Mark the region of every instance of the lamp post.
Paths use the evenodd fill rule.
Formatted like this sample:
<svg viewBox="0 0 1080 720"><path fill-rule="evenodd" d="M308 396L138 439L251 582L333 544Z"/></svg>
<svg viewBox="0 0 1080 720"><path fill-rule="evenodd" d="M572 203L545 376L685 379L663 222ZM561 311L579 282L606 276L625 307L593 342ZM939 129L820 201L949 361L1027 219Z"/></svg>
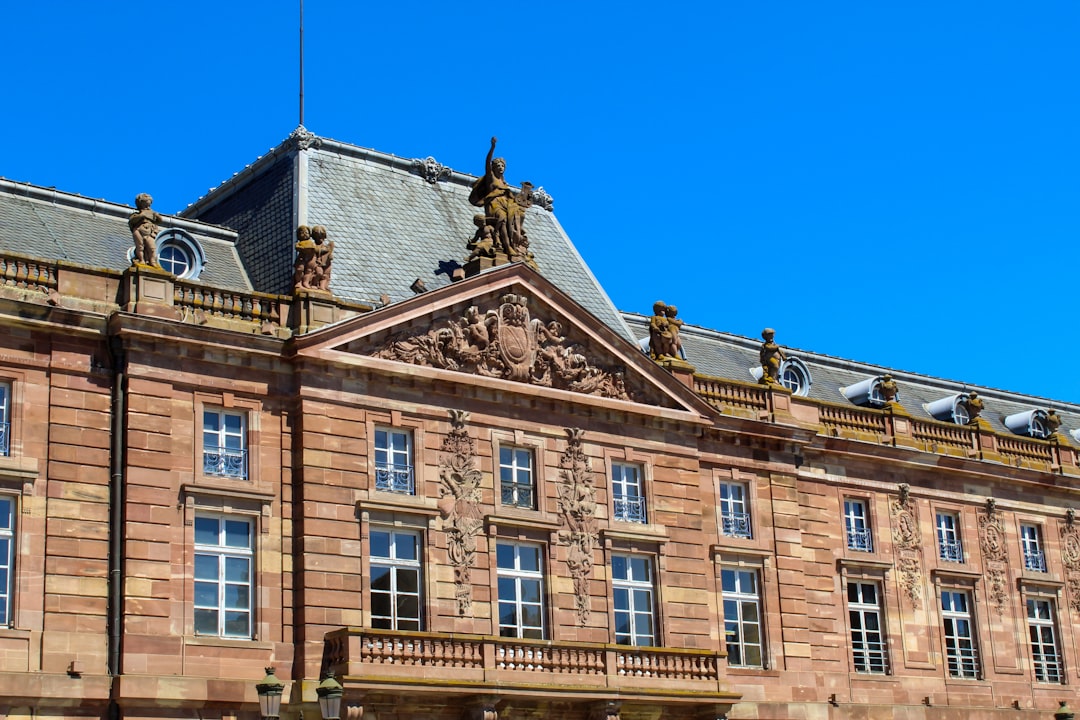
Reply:
<svg viewBox="0 0 1080 720"><path fill-rule="evenodd" d="M323 720L340 720L340 706L344 690L342 685L336 680L333 673L328 673L316 689L320 711Z"/></svg>
<svg viewBox="0 0 1080 720"><path fill-rule="evenodd" d="M265 668L267 675L256 687L259 699L260 712L263 719L277 719L280 714L281 696L285 685L275 675L275 669L273 665Z"/></svg>
<svg viewBox="0 0 1080 720"><path fill-rule="evenodd" d="M1054 720L1074 720L1075 715L1068 707L1066 701L1059 701L1059 709L1054 714Z"/></svg>

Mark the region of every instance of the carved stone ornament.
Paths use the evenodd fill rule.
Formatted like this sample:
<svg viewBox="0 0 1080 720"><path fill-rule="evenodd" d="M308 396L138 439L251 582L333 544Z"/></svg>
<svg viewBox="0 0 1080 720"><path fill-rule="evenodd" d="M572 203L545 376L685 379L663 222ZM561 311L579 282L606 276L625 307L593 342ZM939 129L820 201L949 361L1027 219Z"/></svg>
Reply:
<svg viewBox="0 0 1080 720"><path fill-rule="evenodd" d="M979 535L990 599L997 607L999 614L1003 614L1008 600L1006 576L1008 565L1004 526L1000 516L996 509L996 503L992 498L987 501L987 507L978 512Z"/></svg>
<svg viewBox="0 0 1080 720"><path fill-rule="evenodd" d="M915 609L919 609L921 600L921 579L923 574L921 561L922 547L915 506L910 497L910 487L906 484L901 484L899 497L890 501L890 512L892 523L892 534L900 584Z"/></svg>
<svg viewBox="0 0 1080 720"><path fill-rule="evenodd" d="M290 135L290 139L294 140L298 149L302 150L306 150L313 147L317 148L321 146L321 139L313 133L309 131L300 124Z"/></svg>
<svg viewBox="0 0 1080 720"><path fill-rule="evenodd" d="M588 359L582 346L567 341L559 321L544 322L530 317L527 298L512 293L502 296L499 306L483 312L476 306L469 307L464 316L428 330L394 337L372 353L376 357L425 366L509 380L621 400L631 400L632 396L626 387L623 368L601 368Z"/></svg>
<svg viewBox="0 0 1080 720"><path fill-rule="evenodd" d="M439 504L443 530L446 534L449 559L454 569L455 594L459 615L466 616L471 612L472 594L471 571L476 559L476 537L483 524L480 509L480 491L481 473L476 464L475 444L465 428L469 413L457 410L450 410L451 429L443 441L439 463L440 499Z"/></svg>
<svg viewBox="0 0 1080 720"><path fill-rule="evenodd" d="M411 171L421 177L427 182L431 184L435 184L442 180L447 180L451 177L452 169L439 163L432 155L424 159L413 159L411 166Z"/></svg>
<svg viewBox="0 0 1080 720"><path fill-rule="evenodd" d="M1080 613L1080 528L1075 522L1071 508L1067 514L1065 522L1059 524L1059 535L1061 543L1062 558L1065 569L1065 578L1068 591L1068 605L1075 612Z"/></svg>
<svg viewBox="0 0 1080 720"><path fill-rule="evenodd" d="M551 195L545 191L544 187L542 186L532 191L532 203L550 212L553 212L553 199Z"/></svg>
<svg viewBox="0 0 1080 720"><path fill-rule="evenodd" d="M589 582L592 576L593 562L593 551L598 541L596 492L590 462L582 447L583 429L566 429L568 440L567 448L560 459L558 502L560 521L563 527L558 533L558 542L568 548L567 564L573 583L575 594L575 605L579 624L584 626L589 620Z"/></svg>

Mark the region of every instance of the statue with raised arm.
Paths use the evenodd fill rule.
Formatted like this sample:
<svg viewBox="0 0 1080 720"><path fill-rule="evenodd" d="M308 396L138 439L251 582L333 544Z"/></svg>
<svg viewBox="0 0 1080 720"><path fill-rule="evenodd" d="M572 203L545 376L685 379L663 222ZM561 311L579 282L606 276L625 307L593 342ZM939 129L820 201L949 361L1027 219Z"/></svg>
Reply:
<svg viewBox="0 0 1080 720"><path fill-rule="evenodd" d="M762 332L763 343L759 352L759 358L763 373L760 379L761 384L780 385L780 369L782 362L787 358L778 344L774 342L775 330L771 328L765 328Z"/></svg>
<svg viewBox="0 0 1080 720"><path fill-rule="evenodd" d="M140 193L135 199L137 211L129 216L128 224L134 240L134 264L154 265L156 261L155 250L155 239L158 233L158 227L162 219L160 215L151 209L153 199L148 193Z"/></svg>
<svg viewBox="0 0 1080 720"><path fill-rule="evenodd" d="M530 259L529 244L524 228L525 211L531 204L531 183L523 183L520 192L515 193L506 182L504 176L506 165L505 159L493 157L497 139L492 137L489 151L486 157L484 175L475 182L470 193L469 202L475 206L484 208L484 223L492 228L493 243L496 251L503 253L512 261ZM483 236L478 232L477 240Z"/></svg>

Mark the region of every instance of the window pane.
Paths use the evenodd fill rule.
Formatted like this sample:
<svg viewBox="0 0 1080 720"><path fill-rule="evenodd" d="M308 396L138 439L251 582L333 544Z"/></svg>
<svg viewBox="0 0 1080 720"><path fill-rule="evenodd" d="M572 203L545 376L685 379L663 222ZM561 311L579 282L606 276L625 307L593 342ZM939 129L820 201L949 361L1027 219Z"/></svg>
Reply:
<svg viewBox="0 0 1080 720"><path fill-rule="evenodd" d="M519 558L520 556L520 570L527 571L539 571L540 561L540 552L538 548L532 547L520 547Z"/></svg>
<svg viewBox="0 0 1080 720"><path fill-rule="evenodd" d="M392 618L392 610L391 595L382 593L373 593L371 597L371 611L373 616L379 616L388 618Z"/></svg>
<svg viewBox="0 0 1080 720"><path fill-rule="evenodd" d="M225 577L227 581L239 583L246 583L250 582L250 562L245 558L225 557Z"/></svg>
<svg viewBox="0 0 1080 720"><path fill-rule="evenodd" d="M217 610L196 609L194 612L194 626L196 634L214 635L218 635L218 628L217 624L218 618ZM216 604L216 596L214 601Z"/></svg>
<svg viewBox="0 0 1080 720"><path fill-rule="evenodd" d="M391 572L390 568L375 566L371 566L371 586L372 590L390 592L391 588Z"/></svg>
<svg viewBox="0 0 1080 720"><path fill-rule="evenodd" d="M540 585L539 581L521 580L521 601L529 603L540 603Z"/></svg>
<svg viewBox="0 0 1080 720"><path fill-rule="evenodd" d="M513 578L499 578L498 583L498 594L500 599L505 600L512 600L516 599L516 584Z"/></svg>
<svg viewBox="0 0 1080 720"><path fill-rule="evenodd" d="M639 582L651 582L650 563L644 558L632 558L631 563L632 579Z"/></svg>
<svg viewBox="0 0 1080 720"><path fill-rule="evenodd" d="M627 580L627 558L619 555L614 555L611 560L612 566L612 575L614 579L621 580Z"/></svg>
<svg viewBox="0 0 1080 720"><path fill-rule="evenodd" d="M396 558L403 560L416 560L418 556L417 549L417 537L412 535L402 533L396 535L395 542Z"/></svg>
<svg viewBox="0 0 1080 720"><path fill-rule="evenodd" d="M210 580L216 582L219 580L219 568L217 556L196 554L195 558L194 577L198 580Z"/></svg>
<svg viewBox="0 0 1080 720"><path fill-rule="evenodd" d="M225 585L225 607L233 609L246 609L250 608L249 591L248 586L244 585Z"/></svg>
<svg viewBox="0 0 1080 720"><path fill-rule="evenodd" d="M217 585L212 583L200 582L196 582L194 589L194 603L196 606L211 607L216 607L218 603Z"/></svg>
<svg viewBox="0 0 1080 720"><path fill-rule="evenodd" d="M250 635L249 624L249 613L242 612L229 611L225 613L225 625L224 634L228 636L243 637L247 637Z"/></svg>
<svg viewBox="0 0 1080 720"><path fill-rule="evenodd" d="M509 569L514 569L514 546L500 543L497 547L497 564L498 568Z"/></svg>
<svg viewBox="0 0 1080 720"><path fill-rule="evenodd" d="M402 595L398 597L398 618L419 618L419 607L418 598L415 596Z"/></svg>
<svg viewBox="0 0 1080 720"><path fill-rule="evenodd" d="M229 547L240 548L251 548L250 537L251 525L247 521L225 520L225 545Z"/></svg>
<svg viewBox="0 0 1080 720"><path fill-rule="evenodd" d="M390 558L390 533L383 531L372 531L369 538L370 546L370 553L372 557L386 558Z"/></svg>
<svg viewBox="0 0 1080 720"><path fill-rule="evenodd" d="M216 518L210 517L196 516L194 524L195 534L195 543L205 545L219 545L219 524Z"/></svg>
<svg viewBox="0 0 1080 720"><path fill-rule="evenodd" d="M398 592L411 593L418 593L419 589L419 573L416 571L402 569L397 572L397 586Z"/></svg>

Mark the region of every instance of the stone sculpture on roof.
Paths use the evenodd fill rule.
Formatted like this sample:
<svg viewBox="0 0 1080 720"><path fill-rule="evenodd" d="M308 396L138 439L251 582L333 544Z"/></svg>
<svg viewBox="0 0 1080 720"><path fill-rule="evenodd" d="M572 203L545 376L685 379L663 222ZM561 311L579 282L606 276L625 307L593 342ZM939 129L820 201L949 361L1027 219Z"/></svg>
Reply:
<svg viewBox="0 0 1080 720"><path fill-rule="evenodd" d="M469 202L473 205L484 209L484 226L490 227L492 246L490 250L482 246L480 240L487 235L482 225L470 245L474 258L479 257L495 258L495 263L524 261L535 267L535 261L529 250L529 241L524 227L525 213L532 201L532 183L523 182L520 192L516 192L509 186L504 177L506 162L502 157L495 158L494 154L497 138L492 137L489 151L486 157L484 175L475 182L470 193Z"/></svg>
<svg viewBox="0 0 1080 720"><path fill-rule="evenodd" d="M759 357L762 370L762 375L759 381L763 384L780 385L780 369L782 362L787 358L778 344L774 342L775 330L771 328L765 328L761 335L764 341L759 352Z"/></svg>
<svg viewBox="0 0 1080 720"><path fill-rule="evenodd" d="M305 291L318 291L329 292L331 269L334 246L333 242L327 240L327 231L324 226L318 225L311 227L302 225L297 228L296 259L294 265L294 292Z"/></svg>
<svg viewBox="0 0 1080 720"><path fill-rule="evenodd" d="M961 401L966 409L969 417L968 424L975 424L984 407L984 402L975 391L971 391L966 398Z"/></svg>
<svg viewBox="0 0 1080 720"><path fill-rule="evenodd" d="M660 360L665 358L680 359L683 353L680 332L683 321L676 318L678 308L666 304L662 301L657 301L653 306L654 313L650 320L650 356L655 360Z"/></svg>
<svg viewBox="0 0 1080 720"><path fill-rule="evenodd" d="M153 199L148 193L140 193L135 199L137 211L131 214L128 220L128 224L134 240L134 253L133 264L155 265L156 261L155 250L155 241L162 219L160 215L151 209Z"/></svg>
<svg viewBox="0 0 1080 720"><path fill-rule="evenodd" d="M890 374L887 373L882 376L882 380L878 387L883 400L887 403L891 403L895 402L899 391L898 385Z"/></svg>

